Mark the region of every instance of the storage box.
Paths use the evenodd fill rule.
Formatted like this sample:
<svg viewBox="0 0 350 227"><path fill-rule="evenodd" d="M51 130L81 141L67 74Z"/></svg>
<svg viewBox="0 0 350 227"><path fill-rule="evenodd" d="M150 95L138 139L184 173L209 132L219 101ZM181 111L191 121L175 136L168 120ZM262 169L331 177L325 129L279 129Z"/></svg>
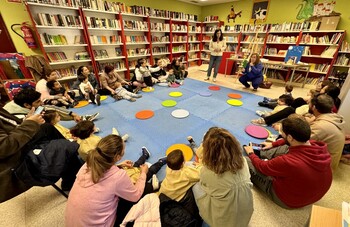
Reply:
<svg viewBox="0 0 350 227"><path fill-rule="evenodd" d="M340 19L340 16L333 16L329 17L322 17L321 24L319 28L319 30L336 30Z"/></svg>

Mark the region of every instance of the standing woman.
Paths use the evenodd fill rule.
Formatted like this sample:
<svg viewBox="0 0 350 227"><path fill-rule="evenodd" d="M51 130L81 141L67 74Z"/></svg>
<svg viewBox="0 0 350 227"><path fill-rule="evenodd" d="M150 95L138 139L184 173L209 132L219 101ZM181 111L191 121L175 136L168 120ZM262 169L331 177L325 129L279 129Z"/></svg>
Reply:
<svg viewBox="0 0 350 227"><path fill-rule="evenodd" d="M245 87L245 88L249 88L251 86L246 82L250 81L252 82L253 90L253 91L257 91L257 89L259 86L263 81L263 77L262 72L263 66L261 62L260 63L260 58L258 54L257 53L253 53L250 58L249 63L250 64L247 64L245 68L242 69L243 76L240 77L239 80Z"/></svg>
<svg viewBox="0 0 350 227"><path fill-rule="evenodd" d="M209 50L211 51L210 55L210 60L208 69L207 74L207 78L203 80L209 80L210 78L213 66L215 65L213 78L213 82L216 82L216 78L221 61L222 56L223 52L226 48L226 43L224 39L223 40L223 35L221 29L216 29L214 33L213 38L210 42L209 46Z"/></svg>
<svg viewBox="0 0 350 227"><path fill-rule="evenodd" d="M203 157L202 162L203 166L200 172L200 180L197 184L193 186L193 193L201 216L206 223L213 227L236 227L247 226L253 212L253 198L251 189L252 185L247 161L243 158L240 144L234 136L225 129L215 127L211 127L205 135L202 143L203 149Z"/></svg>

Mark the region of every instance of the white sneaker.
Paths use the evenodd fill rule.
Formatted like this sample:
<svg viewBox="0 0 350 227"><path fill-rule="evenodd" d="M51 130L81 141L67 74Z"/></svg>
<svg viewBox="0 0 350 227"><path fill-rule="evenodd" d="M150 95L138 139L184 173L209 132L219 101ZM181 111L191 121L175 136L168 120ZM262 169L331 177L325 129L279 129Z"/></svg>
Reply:
<svg viewBox="0 0 350 227"><path fill-rule="evenodd" d="M117 129L113 127L112 130L112 134L115 135L119 135L119 133Z"/></svg>
<svg viewBox="0 0 350 227"><path fill-rule="evenodd" d="M216 82L216 78L213 78L213 82Z"/></svg>
<svg viewBox="0 0 350 227"><path fill-rule="evenodd" d="M130 135L126 134L122 136L122 140L125 142L128 140L129 136Z"/></svg>
<svg viewBox="0 0 350 227"><path fill-rule="evenodd" d="M153 173L152 180L152 184L153 190L155 190L159 189L159 181L156 175L154 174Z"/></svg>
<svg viewBox="0 0 350 227"><path fill-rule="evenodd" d="M257 109L256 114L261 117L265 115L267 112L265 111L258 110Z"/></svg>

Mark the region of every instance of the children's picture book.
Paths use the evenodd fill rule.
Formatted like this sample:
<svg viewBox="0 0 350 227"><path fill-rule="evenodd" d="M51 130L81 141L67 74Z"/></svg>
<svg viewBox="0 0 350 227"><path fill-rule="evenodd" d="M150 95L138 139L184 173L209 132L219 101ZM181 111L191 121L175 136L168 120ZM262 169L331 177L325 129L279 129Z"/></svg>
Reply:
<svg viewBox="0 0 350 227"><path fill-rule="evenodd" d="M292 61L294 62L291 62L295 64L299 62L304 51L305 47L306 46L289 46L288 49L287 53L285 57L284 62L289 63Z"/></svg>

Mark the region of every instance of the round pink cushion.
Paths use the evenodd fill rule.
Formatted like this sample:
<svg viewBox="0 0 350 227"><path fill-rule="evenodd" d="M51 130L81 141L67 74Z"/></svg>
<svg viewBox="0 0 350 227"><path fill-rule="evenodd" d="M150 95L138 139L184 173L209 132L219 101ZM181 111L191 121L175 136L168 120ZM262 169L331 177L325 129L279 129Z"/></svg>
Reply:
<svg viewBox="0 0 350 227"><path fill-rule="evenodd" d="M249 135L255 138L261 139L265 139L269 136L269 132L263 127L254 125L250 125L245 128L245 132Z"/></svg>

